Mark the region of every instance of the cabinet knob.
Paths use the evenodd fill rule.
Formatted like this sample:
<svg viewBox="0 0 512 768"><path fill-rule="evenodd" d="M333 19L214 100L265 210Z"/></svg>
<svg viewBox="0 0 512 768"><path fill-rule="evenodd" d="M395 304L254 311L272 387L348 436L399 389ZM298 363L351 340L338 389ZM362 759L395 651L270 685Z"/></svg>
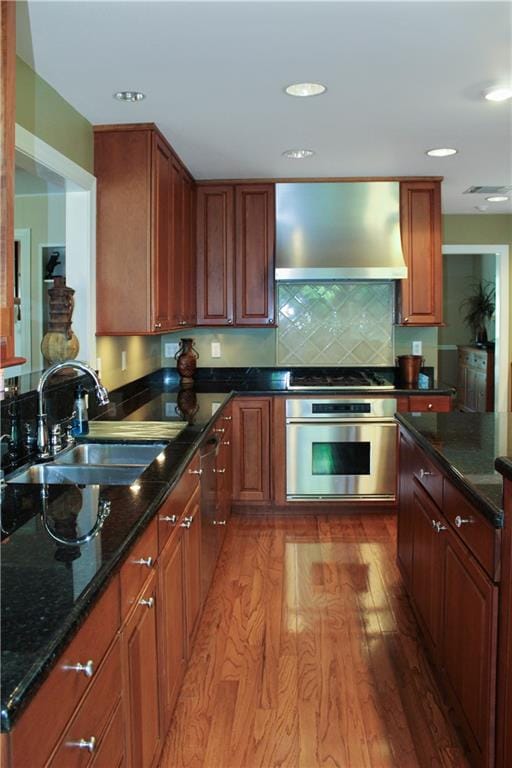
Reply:
<svg viewBox="0 0 512 768"><path fill-rule="evenodd" d="M434 476L434 473L423 469L420 469L420 478Z"/></svg>
<svg viewBox="0 0 512 768"><path fill-rule="evenodd" d="M433 409L433 405L432 403L428 403L427 408L429 409L427 410L431 410Z"/></svg>
<svg viewBox="0 0 512 768"><path fill-rule="evenodd" d="M435 526L434 524L434 529L438 534L442 532L447 530L447 527L443 525L440 521L436 521Z"/></svg>
<svg viewBox="0 0 512 768"><path fill-rule="evenodd" d="M94 673L94 664L93 660L89 659L85 664L79 663L72 665L67 665L63 666L63 669L69 671L83 672L86 677L92 677Z"/></svg>
<svg viewBox="0 0 512 768"><path fill-rule="evenodd" d="M88 750L91 754L95 749L96 745L96 738L93 736L88 739L80 739L79 741L75 741L67 742L66 746L73 748L84 749Z"/></svg>
<svg viewBox="0 0 512 768"><path fill-rule="evenodd" d="M227 324L233 324L233 318L228 318L227 322L229 323Z"/></svg>
<svg viewBox="0 0 512 768"><path fill-rule="evenodd" d="M181 527L189 529L191 526L193 522L194 518L192 517L185 517L182 523L181 522Z"/></svg>
<svg viewBox="0 0 512 768"><path fill-rule="evenodd" d="M226 520L213 520L212 523L215 526L225 526L226 524Z"/></svg>
<svg viewBox="0 0 512 768"><path fill-rule="evenodd" d="M230 421L232 420L232 416L230 415L224 415L223 414L222 419L226 421Z"/></svg>
<svg viewBox="0 0 512 768"><path fill-rule="evenodd" d="M163 522L167 522L173 525L177 522L178 516L175 514L168 516L159 516L161 517L159 519Z"/></svg>
<svg viewBox="0 0 512 768"><path fill-rule="evenodd" d="M225 429L223 428L214 428L213 432L223 434L225 431Z"/></svg>
<svg viewBox="0 0 512 768"><path fill-rule="evenodd" d="M455 526L459 528L466 524L468 524L472 523L472 519L470 518L463 518L459 515L457 515L454 520Z"/></svg>
<svg viewBox="0 0 512 768"><path fill-rule="evenodd" d="M226 472L226 469L224 468L221 469L213 468L213 472L218 474L222 474Z"/></svg>
<svg viewBox="0 0 512 768"><path fill-rule="evenodd" d="M228 440L224 441L221 442L222 445L226 445L228 446L230 445L230 441Z"/></svg>
<svg viewBox="0 0 512 768"><path fill-rule="evenodd" d="M144 606L150 609L154 606L154 599L155 598L151 597L147 599L142 598L144 599L139 600L139 605Z"/></svg>
<svg viewBox="0 0 512 768"><path fill-rule="evenodd" d="M186 320L180 320L179 322L178 320L178 325L183 326L184 326L188 323L187 322Z"/></svg>
<svg viewBox="0 0 512 768"><path fill-rule="evenodd" d="M151 556L150 556L146 558L140 558L133 561L134 564L136 564L151 568L152 564L153 564L153 560Z"/></svg>
<svg viewBox="0 0 512 768"><path fill-rule="evenodd" d="M160 322L155 322L154 324L154 328L156 329L160 329L162 327L162 323Z"/></svg>
<svg viewBox="0 0 512 768"><path fill-rule="evenodd" d="M404 317L402 322L405 324L408 323L410 318L408 317Z"/></svg>
<svg viewBox="0 0 512 768"><path fill-rule="evenodd" d="M188 472L190 474L201 475L203 471L202 469L194 470L193 469L189 469Z"/></svg>

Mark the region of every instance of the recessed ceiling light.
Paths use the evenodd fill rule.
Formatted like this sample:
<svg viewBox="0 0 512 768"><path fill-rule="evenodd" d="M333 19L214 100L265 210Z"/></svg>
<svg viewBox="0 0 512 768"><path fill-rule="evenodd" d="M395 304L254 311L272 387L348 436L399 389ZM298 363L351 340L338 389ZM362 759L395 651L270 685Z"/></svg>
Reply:
<svg viewBox="0 0 512 768"><path fill-rule="evenodd" d="M311 157L316 153L312 150L308 149L289 149L282 153L282 155L290 159L305 159Z"/></svg>
<svg viewBox="0 0 512 768"><path fill-rule="evenodd" d="M446 157L454 155L458 153L458 150L454 148L432 148L434 149L426 150L426 154L431 157Z"/></svg>
<svg viewBox="0 0 512 768"><path fill-rule="evenodd" d="M141 101L145 98L145 94L141 92L133 91L119 91L114 94L114 98L120 101L127 102L132 102L132 103Z"/></svg>
<svg viewBox="0 0 512 768"><path fill-rule="evenodd" d="M291 84L285 88L285 92L289 95L299 97L305 97L316 96L324 93L327 89L323 84L306 82L304 83L299 83Z"/></svg>
<svg viewBox="0 0 512 768"><path fill-rule="evenodd" d="M487 100L495 102L502 102L512 98L512 88L500 86L487 89L483 94L484 98Z"/></svg>
<svg viewBox="0 0 512 768"><path fill-rule="evenodd" d="M509 200L509 197L504 195L495 195L497 196L492 196L484 198L489 202L496 203L502 202L505 202Z"/></svg>

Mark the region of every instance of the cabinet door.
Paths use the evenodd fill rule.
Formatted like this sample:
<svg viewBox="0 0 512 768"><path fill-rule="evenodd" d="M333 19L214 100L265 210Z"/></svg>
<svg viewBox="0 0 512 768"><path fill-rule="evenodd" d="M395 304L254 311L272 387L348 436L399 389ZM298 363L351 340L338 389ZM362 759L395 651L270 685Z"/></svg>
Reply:
<svg viewBox="0 0 512 768"><path fill-rule="evenodd" d="M440 536L446 532L446 524L437 507L415 480L413 480L412 503L414 519L413 528L412 587L412 597L419 618L425 631L425 638L432 654L436 659L439 640L439 633L441 602L441 571L442 561L440 541ZM434 523L440 523L444 529L437 533Z"/></svg>
<svg viewBox="0 0 512 768"><path fill-rule="evenodd" d="M403 251L408 270L408 278L401 281L401 307L402 323L408 325L438 325L442 323L442 270L440 181L418 181L416 182L401 182L400 188L401 208L401 231Z"/></svg>
<svg viewBox="0 0 512 768"><path fill-rule="evenodd" d="M250 184L235 186L236 206L235 274L236 282L235 307L235 324L254 326L274 324L274 263L275 241L275 207L274 184Z"/></svg>
<svg viewBox="0 0 512 768"><path fill-rule="evenodd" d="M184 211L184 194L185 188L183 171L177 160L173 158L171 162L172 194L172 268L170 289L172 325L177 328L187 324L184 318L185 312L184 280L185 280L183 215Z"/></svg>
<svg viewBox="0 0 512 768"><path fill-rule="evenodd" d="M445 679L457 703L472 750L476 755L475 764L488 767L493 765L494 745L494 716L495 710L497 607L498 589L488 578L451 531L447 531L443 536L444 551L443 584L444 599L442 617L443 634L442 639L442 662Z"/></svg>
<svg viewBox="0 0 512 768"><path fill-rule="evenodd" d="M159 558L158 569L158 604L159 670L162 734L166 734L185 671L186 657L184 590L184 553L182 528L171 536Z"/></svg>
<svg viewBox="0 0 512 768"><path fill-rule="evenodd" d="M189 658L201 611L202 601L201 564L201 523L200 500L200 487L197 487L185 509L182 525L185 529L184 540L186 612L187 652Z"/></svg>
<svg viewBox="0 0 512 768"><path fill-rule="evenodd" d="M173 215L174 181L170 149L157 135L154 136L153 175L154 195L152 208L153 216L153 270L154 274L153 285L153 326L155 330L166 330L173 327L173 312L172 291L174 282L173 267L174 241L173 241L174 219Z"/></svg>
<svg viewBox="0 0 512 768"><path fill-rule="evenodd" d="M182 225L183 233L182 250L183 254L182 291L181 303L183 308L182 319L187 326L195 325L196 313L196 271L194 225L194 184L186 174L183 179L183 192Z"/></svg>
<svg viewBox="0 0 512 768"><path fill-rule="evenodd" d="M271 499L270 488L270 432L271 398L241 398L233 403L233 499L239 501L267 501Z"/></svg>
<svg viewBox="0 0 512 768"><path fill-rule="evenodd" d="M122 638L123 645L124 691L127 706L126 735L129 748L128 765L132 768L152 768L158 755L160 744L160 735L158 689L156 602L156 575L154 574L147 580L145 590L140 593L136 603L123 629Z"/></svg>
<svg viewBox="0 0 512 768"><path fill-rule="evenodd" d="M196 216L197 226L196 237L197 259L197 325L232 325L234 320L233 296L234 252L234 189L231 185L208 186L198 185L196 198L197 210Z"/></svg>
<svg viewBox="0 0 512 768"><path fill-rule="evenodd" d="M397 520L397 560L407 587L410 591L412 579L413 535L413 469L414 447L410 441L400 432L399 475L399 502Z"/></svg>

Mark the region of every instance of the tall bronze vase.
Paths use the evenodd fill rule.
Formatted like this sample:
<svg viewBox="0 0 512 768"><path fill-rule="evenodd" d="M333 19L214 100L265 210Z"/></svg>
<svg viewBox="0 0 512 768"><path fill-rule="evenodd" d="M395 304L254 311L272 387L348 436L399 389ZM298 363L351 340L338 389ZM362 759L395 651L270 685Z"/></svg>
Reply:
<svg viewBox="0 0 512 768"><path fill-rule="evenodd" d="M197 365L197 359L199 358L199 354L194 346L194 339L190 338L182 338L180 341L180 346L175 355L175 359L177 360L177 369L182 379L182 383L192 383Z"/></svg>
<svg viewBox="0 0 512 768"><path fill-rule="evenodd" d="M77 358L80 343L71 328L71 322L74 306L74 290L66 285L64 277L55 277L53 288L49 288L49 319L48 330L41 343L41 350L45 359L51 364L65 360Z"/></svg>

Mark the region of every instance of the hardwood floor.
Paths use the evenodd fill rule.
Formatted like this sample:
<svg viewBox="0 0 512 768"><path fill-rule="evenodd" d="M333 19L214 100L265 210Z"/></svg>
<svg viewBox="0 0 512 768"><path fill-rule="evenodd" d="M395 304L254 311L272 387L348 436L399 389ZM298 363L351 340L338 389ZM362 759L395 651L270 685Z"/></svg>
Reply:
<svg viewBox="0 0 512 768"><path fill-rule="evenodd" d="M395 521L390 514L282 518L232 518L159 768L317 768L402 768L468 768L457 736L448 720L417 637L416 625L395 563Z"/></svg>

